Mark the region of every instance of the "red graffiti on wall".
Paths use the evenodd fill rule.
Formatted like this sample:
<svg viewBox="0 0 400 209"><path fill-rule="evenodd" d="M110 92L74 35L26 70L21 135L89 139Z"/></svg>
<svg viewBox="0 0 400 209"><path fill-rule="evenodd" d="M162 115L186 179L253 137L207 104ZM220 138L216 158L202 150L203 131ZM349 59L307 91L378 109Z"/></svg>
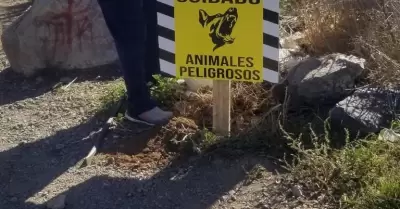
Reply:
<svg viewBox="0 0 400 209"><path fill-rule="evenodd" d="M78 41L79 45L79 50L82 51L82 42L84 37L89 37L90 42L93 40L92 27L92 22L89 18L88 13L90 8L91 2L86 5L82 5L84 0L67 0L67 5L59 12L49 12L42 16L35 19L35 26L44 26L47 28L50 37L54 37L49 42L55 55L57 48L66 46L67 50L71 51L73 41ZM48 40L43 40L46 45Z"/></svg>

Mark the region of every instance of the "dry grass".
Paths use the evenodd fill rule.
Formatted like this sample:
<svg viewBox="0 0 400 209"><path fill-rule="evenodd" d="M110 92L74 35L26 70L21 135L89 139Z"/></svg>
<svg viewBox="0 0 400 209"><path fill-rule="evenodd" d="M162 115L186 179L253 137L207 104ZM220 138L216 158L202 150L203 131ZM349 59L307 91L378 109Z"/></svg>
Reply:
<svg viewBox="0 0 400 209"><path fill-rule="evenodd" d="M300 0L302 1L290 2L290 10L292 15L296 15L302 23L305 36L304 43L307 47L309 52L318 55L335 52L350 53L366 58L368 61L368 74L369 82L383 85L400 83L400 44L399 40L400 32L400 0Z"/></svg>
<svg viewBox="0 0 400 209"><path fill-rule="evenodd" d="M248 128L261 119L260 115L275 104L269 91L265 90L262 84L258 84L238 82L233 82L232 87L232 105L231 113L232 129L233 133L239 133ZM174 109L180 115L195 120L200 127L211 128L212 124L212 107L213 103L212 90L208 88L203 88L197 92L186 96L180 101L175 104Z"/></svg>

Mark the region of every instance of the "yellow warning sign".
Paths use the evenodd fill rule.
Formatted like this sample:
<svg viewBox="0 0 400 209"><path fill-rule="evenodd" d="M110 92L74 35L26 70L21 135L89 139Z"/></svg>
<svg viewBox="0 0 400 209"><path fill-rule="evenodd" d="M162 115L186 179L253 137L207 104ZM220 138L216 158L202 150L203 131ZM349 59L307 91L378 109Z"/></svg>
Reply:
<svg viewBox="0 0 400 209"><path fill-rule="evenodd" d="M180 78L200 78L220 80L230 80L259 82L263 80L263 58L263 0L175 0L174 4L175 34L175 53L176 75Z"/></svg>

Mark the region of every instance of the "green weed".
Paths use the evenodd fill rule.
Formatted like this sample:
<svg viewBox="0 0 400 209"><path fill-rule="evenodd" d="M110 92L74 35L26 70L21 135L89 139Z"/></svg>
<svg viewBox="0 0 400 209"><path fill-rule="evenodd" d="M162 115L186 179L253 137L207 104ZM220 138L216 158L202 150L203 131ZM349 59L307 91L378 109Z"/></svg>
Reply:
<svg viewBox="0 0 400 209"><path fill-rule="evenodd" d="M117 103L119 102L120 98L126 94L126 90L124 82L122 79L117 79L119 80L114 81L109 87L102 98L101 97L102 109L104 110L109 108L113 106Z"/></svg>
<svg viewBox="0 0 400 209"><path fill-rule="evenodd" d="M176 102L180 100L185 90L185 88L183 84L178 83L178 79L175 78L163 77L159 75L154 75L154 78L157 80L158 84L154 85L151 86L151 94L158 102L167 107L172 107Z"/></svg>
<svg viewBox="0 0 400 209"><path fill-rule="evenodd" d="M400 141L394 142L383 140L379 140L377 135L371 135L364 139L351 142L346 138L347 143L344 148L340 149L331 148L329 135L317 136L311 130L311 136L313 143L313 148L307 150L302 143L301 136L295 138L287 133L284 134L291 142L291 147L296 150L295 161L291 163L287 163L287 167L292 173L292 181L303 186L310 197L323 197L322 200L333 205L359 209L395 209L400 208L400 178L398 174L400 173ZM394 126L399 122L393 122ZM327 132L329 132L327 125Z"/></svg>

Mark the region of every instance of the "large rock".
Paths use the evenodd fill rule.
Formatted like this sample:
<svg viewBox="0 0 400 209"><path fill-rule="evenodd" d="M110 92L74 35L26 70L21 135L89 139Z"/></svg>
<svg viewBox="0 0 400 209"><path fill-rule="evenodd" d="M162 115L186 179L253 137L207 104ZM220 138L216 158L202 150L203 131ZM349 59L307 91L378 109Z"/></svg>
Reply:
<svg viewBox="0 0 400 209"><path fill-rule="evenodd" d="M286 91L293 103L297 104L301 103L312 104L335 103L339 101L352 93L354 88L356 79L360 76L364 68L365 60L354 56L349 56L341 54L333 54L317 58L315 57L309 57L301 61L291 69L289 71L284 81L273 88L273 94L278 100L282 101L285 96Z"/></svg>
<svg viewBox="0 0 400 209"><path fill-rule="evenodd" d="M355 91L354 94L337 103L335 107L330 112L331 122L336 127L347 128L351 133L355 133L359 132L364 134L369 133L374 133L378 132L383 128L389 127L392 120L396 119L396 115L400 109L400 91L386 89L368 88L364 88Z"/></svg>
<svg viewBox="0 0 400 209"><path fill-rule="evenodd" d="M112 38L107 28L100 8L96 1L90 0L43 0L41 1L35 1L31 7L5 30L2 36L2 41L3 47L13 69L28 76L34 74L36 70L46 68L77 69L81 69L88 68L110 63L117 59L117 55Z"/></svg>

